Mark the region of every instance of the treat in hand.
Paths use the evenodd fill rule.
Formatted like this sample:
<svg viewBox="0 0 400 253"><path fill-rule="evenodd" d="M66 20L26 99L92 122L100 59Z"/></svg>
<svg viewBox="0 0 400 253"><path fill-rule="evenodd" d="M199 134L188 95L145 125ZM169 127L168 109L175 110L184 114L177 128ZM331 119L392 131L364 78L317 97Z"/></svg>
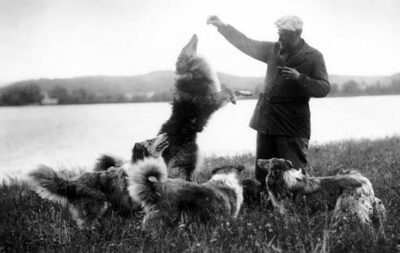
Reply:
<svg viewBox="0 0 400 253"><path fill-rule="evenodd" d="M254 94L250 91L246 90L238 90L234 91L235 95L238 96L251 96Z"/></svg>

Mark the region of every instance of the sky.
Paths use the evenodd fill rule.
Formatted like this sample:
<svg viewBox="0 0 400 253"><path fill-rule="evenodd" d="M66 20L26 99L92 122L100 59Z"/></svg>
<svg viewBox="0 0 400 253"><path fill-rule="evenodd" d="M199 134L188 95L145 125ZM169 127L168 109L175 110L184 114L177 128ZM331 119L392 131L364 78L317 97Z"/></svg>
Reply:
<svg viewBox="0 0 400 253"><path fill-rule="evenodd" d="M400 72L400 0L247 0L243 1L225 0L81 0L0 0L0 83L36 78L61 78L96 75L109 75L130 76L160 70L173 70L176 58L181 49L195 32L199 38L199 52L209 60L216 70L230 74L242 76L264 76L266 68L265 63L259 62L243 54L231 45L211 26L206 26L206 20L209 15L218 15L225 23L229 23L251 38L259 40L276 41L278 36L274 21L287 14L300 16L303 20L303 37L307 43L321 51L324 56L329 74L356 75L389 75Z"/></svg>

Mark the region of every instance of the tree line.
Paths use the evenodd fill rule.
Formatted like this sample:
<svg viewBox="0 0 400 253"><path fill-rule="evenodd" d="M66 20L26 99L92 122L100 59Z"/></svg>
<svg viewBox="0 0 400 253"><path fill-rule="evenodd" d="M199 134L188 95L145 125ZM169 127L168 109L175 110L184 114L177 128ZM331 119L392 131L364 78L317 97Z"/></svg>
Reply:
<svg viewBox="0 0 400 253"><path fill-rule="evenodd" d="M0 96L0 105L19 105L38 104L43 99L43 95L40 87L36 84L29 83L25 83L17 86L13 85L9 86L3 89Z"/></svg>
<svg viewBox="0 0 400 253"><path fill-rule="evenodd" d="M377 83L370 85L359 84L359 83L353 80L345 81L341 86L335 83L331 83L331 89L328 96L333 97L356 96L362 96L385 95L395 95L400 94L400 80L393 80L388 84L383 85L378 81ZM259 94L263 92L263 86L261 83L254 91L252 98L257 98Z"/></svg>
<svg viewBox="0 0 400 253"><path fill-rule="evenodd" d="M97 93L87 89L81 88L69 91L69 90L61 86L56 86L48 90L44 90L36 83L28 83L30 82L15 86L14 85L4 88L0 93L0 106L30 105L35 104L37 105L44 104L43 98L47 97L57 100L57 104L84 104L107 103L120 103L143 102L154 102L169 101L171 98L171 92L156 92L151 95L132 95L128 96L124 94L120 94L116 93L112 94L107 94Z"/></svg>
<svg viewBox="0 0 400 253"><path fill-rule="evenodd" d="M119 103L142 102L161 102L170 101L172 97L172 91L155 92L150 95L137 94L128 96L120 93L108 94L95 93L84 88L80 88L75 90L69 90L62 86L55 86L49 90L41 88L39 84L35 82L25 82L18 85L13 85L3 88L0 92L0 106L17 105L42 104L43 100L46 96L57 100L57 104L78 104L101 103ZM390 84L383 85L379 82L373 85L363 86L351 79L340 86L333 83L330 91L329 96L351 96L374 95L379 95L400 94L400 80L392 80ZM262 83L254 89L252 98L257 98L262 91Z"/></svg>
<svg viewBox="0 0 400 253"><path fill-rule="evenodd" d="M388 84L382 85L379 81L373 85L367 85L369 86L361 85L353 80L351 80L344 83L340 87L336 84L331 84L331 90L328 96L351 96L374 95L383 95L400 94L400 80L393 80Z"/></svg>

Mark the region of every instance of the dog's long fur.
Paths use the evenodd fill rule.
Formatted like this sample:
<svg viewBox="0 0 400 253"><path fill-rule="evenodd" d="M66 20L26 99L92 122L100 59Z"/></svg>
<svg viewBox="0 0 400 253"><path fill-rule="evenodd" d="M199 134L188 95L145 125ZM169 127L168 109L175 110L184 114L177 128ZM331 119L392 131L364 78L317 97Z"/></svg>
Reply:
<svg viewBox="0 0 400 253"><path fill-rule="evenodd" d="M176 73L177 77L175 85L175 92L172 104L172 113L170 117L162 126L159 133L166 133L168 136L169 146L162 155L169 169L169 175L172 177L180 177L190 181L191 176L199 161L198 154L198 146L196 142L197 134L202 131L212 114L224 105L228 101L235 103L236 96L228 89L222 87L216 73L212 69L205 59L197 55L197 36L194 34L190 41L182 50L176 63Z"/></svg>
<svg viewBox="0 0 400 253"><path fill-rule="evenodd" d="M129 175L129 193L133 199L141 204L146 214L143 220L143 226L146 228L162 225L173 225L182 222L188 223L193 222L204 224L212 223L223 218L231 217L236 218L238 214L243 201L242 185L241 184L239 174L243 167L241 166L227 166L214 169L210 180L202 184L198 184L186 181L180 178L171 179L167 177L167 168L165 162L161 159L148 158L131 166Z"/></svg>
<svg viewBox="0 0 400 253"><path fill-rule="evenodd" d="M140 205L132 200L127 189L127 173L126 169L131 163L135 163L147 157L160 157L162 152L168 145L165 134L152 139L136 143L132 151L132 155L131 162L125 163L121 160L109 155L104 155L99 159L92 172L86 172L73 178L69 178L51 168L44 165L40 166L29 174L33 188L41 197L57 203L68 208L73 218L81 229L86 224L92 224L102 217L106 210L110 207L115 211L124 216L129 215L134 212L140 210Z"/></svg>
<svg viewBox="0 0 400 253"><path fill-rule="evenodd" d="M273 158L268 160L264 159L260 159L257 161L260 167L268 170L266 184L269 197L273 204L282 213L286 213L285 202L289 201L295 204L301 202L312 211L316 209L333 209L333 219L336 224L354 217L364 228L372 228L381 235L384 235L383 225L386 219L386 213L385 208L381 200L375 196L371 183L367 178L357 171L352 171L334 176L320 177L310 177L301 169L296 169L289 160Z"/></svg>
<svg viewBox="0 0 400 253"><path fill-rule="evenodd" d="M38 168L30 173L33 189L43 198L57 203L68 208L73 218L81 229L87 221L93 222L100 218L105 212L110 205L115 210L123 213L134 208L134 204L127 192L126 179L126 175L124 170L112 168L106 171L86 172L74 178L66 178L60 173L51 168L41 164Z"/></svg>

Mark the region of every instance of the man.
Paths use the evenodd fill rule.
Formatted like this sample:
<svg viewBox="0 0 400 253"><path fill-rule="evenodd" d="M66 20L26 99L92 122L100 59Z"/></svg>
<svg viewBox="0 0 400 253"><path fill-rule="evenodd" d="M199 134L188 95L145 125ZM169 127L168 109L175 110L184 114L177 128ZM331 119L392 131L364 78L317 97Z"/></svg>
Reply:
<svg viewBox="0 0 400 253"><path fill-rule="evenodd" d="M292 161L295 167L304 168L307 164L307 152L311 129L310 124L310 116L309 101L310 97L324 97L329 93L330 89L327 72L322 54L307 44L301 37L303 23L299 17L293 16L285 16L274 22L278 29L279 42L258 41L250 39L230 25L223 22L215 15L208 18L207 23L217 27L218 31L233 45L246 54L268 65L264 86L250 122L250 127L257 131L256 159L283 158ZM266 174L260 169L256 162L255 173L258 180L264 187Z"/></svg>

